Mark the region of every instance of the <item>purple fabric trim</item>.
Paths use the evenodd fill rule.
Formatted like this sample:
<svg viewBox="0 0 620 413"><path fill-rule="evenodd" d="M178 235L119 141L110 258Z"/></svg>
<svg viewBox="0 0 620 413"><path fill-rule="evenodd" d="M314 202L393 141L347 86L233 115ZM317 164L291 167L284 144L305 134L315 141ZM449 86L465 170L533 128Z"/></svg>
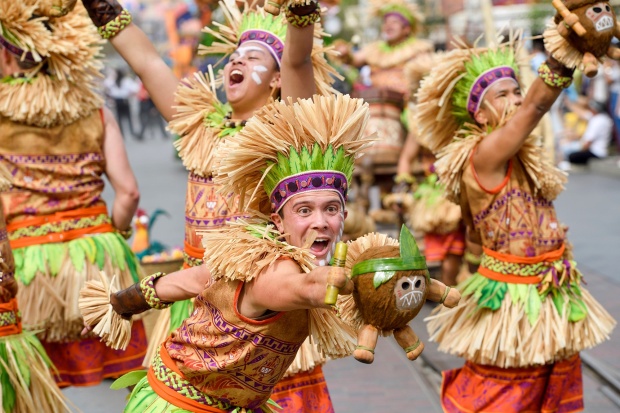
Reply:
<svg viewBox="0 0 620 413"><path fill-rule="evenodd" d="M410 27L411 23L407 17L402 14L395 11L390 11L392 12L385 13L383 17L383 19L384 19L389 16L394 16L398 18L405 24Z"/></svg>
<svg viewBox="0 0 620 413"><path fill-rule="evenodd" d="M31 52L28 52L9 42L7 39L0 35L0 44L5 48L11 53L19 58L31 63L37 63L42 60L36 60L34 56Z"/></svg>
<svg viewBox="0 0 620 413"><path fill-rule="evenodd" d="M284 46L284 42L274 34L267 31L255 29L244 31L241 35L238 43L238 47L239 46L246 42L251 41L255 41L260 42L266 45L280 67Z"/></svg>
<svg viewBox="0 0 620 413"><path fill-rule="evenodd" d="M513 68L508 66L500 66L488 70L480 75L473 84L470 90L467 103L467 109L472 118L478 110L486 92L497 81L504 79L513 79L516 83L517 81L516 75Z"/></svg>
<svg viewBox="0 0 620 413"><path fill-rule="evenodd" d="M295 195L314 191L325 190L331 190L336 192L340 195L344 204L347 197L348 185L346 177L343 173L335 171L309 171L285 178L278 183L272 192L270 196L272 211L278 212L287 201Z"/></svg>

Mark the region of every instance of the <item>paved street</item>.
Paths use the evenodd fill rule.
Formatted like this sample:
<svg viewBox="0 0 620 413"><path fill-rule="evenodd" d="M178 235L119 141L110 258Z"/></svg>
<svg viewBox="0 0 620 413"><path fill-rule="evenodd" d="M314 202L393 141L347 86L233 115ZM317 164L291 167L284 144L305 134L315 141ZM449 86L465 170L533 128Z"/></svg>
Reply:
<svg viewBox="0 0 620 413"><path fill-rule="evenodd" d="M620 178L601 174L593 171L581 171L571 174L567 191L556 201L560 220L570 226L569 236L574 246L575 255L587 278L589 291L603 303L616 319L620 319L620 273L617 262L620 252ZM337 413L367 412L371 413L437 411L437 398L422 382L417 372L420 366L407 360L392 338L380 338L375 363L369 366L357 362L352 358L329 362L324 369ZM143 142L127 141L129 155L140 185L142 206L148 213L159 207L169 212L171 217L160 217L153 230L152 238L171 246L182 244L184 199L186 174L180 162L175 158L171 142L152 138ZM121 412L125 402L126 392L108 390L110 381L96 387L67 389L65 393L85 413L110 413ZM616 373L620 372L620 334L616 328L610 341L588 352L600 359ZM587 375L584 380L586 396L586 411L600 413L620 412L599 392L599 386ZM425 354L443 369L459 366L462 361L437 353L434 344L428 342L422 314L411 324L426 345ZM106 190L106 199L112 199L112 193ZM426 314L431 308L424 308Z"/></svg>

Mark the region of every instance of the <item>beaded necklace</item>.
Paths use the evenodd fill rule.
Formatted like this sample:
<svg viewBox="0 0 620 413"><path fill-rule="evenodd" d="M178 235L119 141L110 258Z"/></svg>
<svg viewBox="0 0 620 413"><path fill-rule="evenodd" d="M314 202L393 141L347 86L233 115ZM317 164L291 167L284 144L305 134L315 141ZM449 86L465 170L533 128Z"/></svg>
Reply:
<svg viewBox="0 0 620 413"><path fill-rule="evenodd" d="M228 112L224 117L224 121L223 126L226 128L230 128L234 129L238 127L241 128L245 127L247 123L247 120L243 120L239 122L231 120L232 114L232 112Z"/></svg>

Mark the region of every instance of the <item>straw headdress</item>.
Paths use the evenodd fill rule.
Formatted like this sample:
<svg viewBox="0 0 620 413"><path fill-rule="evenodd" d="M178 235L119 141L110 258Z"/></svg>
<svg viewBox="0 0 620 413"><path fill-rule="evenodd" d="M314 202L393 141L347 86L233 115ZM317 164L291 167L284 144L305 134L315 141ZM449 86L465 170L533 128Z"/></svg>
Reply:
<svg viewBox="0 0 620 413"><path fill-rule="evenodd" d="M248 202L241 200L242 205L267 213L277 211L289 199L296 194L319 190L332 190L338 192L344 201L352 175L355 159L371 141L362 137L369 114L367 105L360 99L353 99L346 95L324 96L316 95L311 99L275 103L264 108L253 117L242 131L231 137L220 147L217 157L220 161L215 182L224 185L222 192L247 193L253 194Z"/></svg>
<svg viewBox="0 0 620 413"><path fill-rule="evenodd" d="M248 41L258 41L265 45L279 63L286 38L287 23L284 13L274 16L268 13L261 7L254 7L243 1L244 9L242 13L236 0L223 0L219 2L226 19L225 24L214 22L215 28L205 27L203 31L213 36L215 40L211 46L199 46L198 55L222 55L226 57L233 53L241 43ZM316 22L314 34L315 39L311 56L314 70L314 79L317 93L324 95L336 92L331 86L335 78L339 77L336 71L326 61L325 54L334 55L338 54L332 49L324 47L322 39L327 35L322 29L321 25Z"/></svg>
<svg viewBox="0 0 620 413"><path fill-rule="evenodd" d="M373 16L383 18L387 15L392 14L397 14L408 22L412 29L412 32L415 33L419 30L420 26L425 20L425 16L419 9L418 5L410 0L370 0L370 11Z"/></svg>
<svg viewBox="0 0 620 413"><path fill-rule="evenodd" d="M411 35L401 42L395 45L390 45L384 40L375 41L367 45L363 48L363 52L366 63L375 68L384 69L390 68L404 64L421 55L431 53L434 51L433 43L427 40L417 38L416 35L421 29L421 25L424 21L424 16L419 10L416 4L410 2L405 0L392 0L388 1L376 0L371 0L370 5L370 11L372 16L383 18L387 15L394 14L405 20L411 27Z"/></svg>
<svg viewBox="0 0 620 413"><path fill-rule="evenodd" d="M519 58L522 45L519 33L511 33L507 41L494 48L470 48L462 41L456 41L457 48L441 56L431 74L424 79L417 95L417 124L419 141L437 155L438 159L435 165L441 182L446 188L448 198L457 202L460 192L460 180L463 169L474 147L490 132L476 124L472 112L472 107L481 104L485 92L477 89L487 77L493 78L488 82L509 77L519 81L519 70L530 63ZM564 174L552 165L543 153L538 135L531 135L522 147L517 157L523 162L526 172L544 198L553 199L562 191L565 178ZM510 114L504 114L503 123L509 118Z"/></svg>
<svg viewBox="0 0 620 413"><path fill-rule="evenodd" d="M51 12L49 1L37 0L0 0L0 33L2 45L13 54L23 63L28 63L28 68L23 69L23 76L6 76L0 83L0 114L14 121L40 127L48 127L60 124L68 124L91 113L95 109L101 107L103 101L98 89L97 82L102 65L98 60L102 42L81 4L76 7L74 11L61 17L45 17L65 12L53 7Z"/></svg>

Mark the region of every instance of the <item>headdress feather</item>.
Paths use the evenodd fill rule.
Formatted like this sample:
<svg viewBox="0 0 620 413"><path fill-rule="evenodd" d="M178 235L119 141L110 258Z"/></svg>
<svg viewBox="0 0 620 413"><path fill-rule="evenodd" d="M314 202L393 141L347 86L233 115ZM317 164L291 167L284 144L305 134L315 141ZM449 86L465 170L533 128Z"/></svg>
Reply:
<svg viewBox="0 0 620 413"><path fill-rule="evenodd" d="M267 213L271 212L270 193L280 181L297 173L309 171L336 171L346 176L347 180L351 178L354 160L371 141L363 138L363 132L368 116L368 106L360 99L354 99L344 95L321 96L316 95L311 99L274 103L262 109L249 121L244 129L234 136L228 138L220 148L217 157L219 163L215 180L224 186L223 192L232 192L241 194L250 193L254 194L248 202L250 208Z"/></svg>

